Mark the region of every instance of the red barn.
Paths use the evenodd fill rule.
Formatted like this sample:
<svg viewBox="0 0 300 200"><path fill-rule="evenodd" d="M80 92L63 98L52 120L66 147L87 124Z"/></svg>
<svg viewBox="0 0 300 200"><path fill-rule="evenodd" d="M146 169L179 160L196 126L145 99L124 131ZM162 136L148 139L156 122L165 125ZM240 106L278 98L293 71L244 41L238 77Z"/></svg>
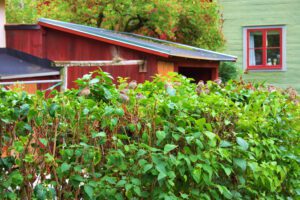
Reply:
<svg viewBox="0 0 300 200"><path fill-rule="evenodd" d="M33 84L32 87L38 89L44 89L61 81L64 89L76 87L75 80L90 72L95 70L99 67L116 77L128 77L132 80L137 80L139 83L149 79L156 74L161 74L165 75L168 72L173 71L195 79L195 81L204 80L204 81L218 79L218 68L221 61L235 61L236 57L190 46L143 36L130 33L118 32L48 19L40 19L37 25L5 25L6 39L6 48L0 50L0 81L3 84L10 84L15 81L21 81L25 83Z"/></svg>

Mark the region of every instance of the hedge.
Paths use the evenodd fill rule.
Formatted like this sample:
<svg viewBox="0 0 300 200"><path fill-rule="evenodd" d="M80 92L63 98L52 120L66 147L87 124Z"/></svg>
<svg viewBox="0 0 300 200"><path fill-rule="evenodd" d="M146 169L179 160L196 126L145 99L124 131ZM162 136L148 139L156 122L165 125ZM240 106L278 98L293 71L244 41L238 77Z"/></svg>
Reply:
<svg viewBox="0 0 300 200"><path fill-rule="evenodd" d="M158 76L152 81L141 84L121 78L117 87L108 73L100 71L86 76L76 82L81 86L78 90L69 90L63 93L53 91L50 98L45 98L45 93L39 92L35 95L29 95L23 92L6 91L3 87L0 91L0 147L2 155L0 162L0 198L11 199L167 199L299 199L300 191L300 130L300 107L294 89L283 90L258 84L230 81L225 84L213 82L194 84L187 78L174 74L164 77Z"/></svg>

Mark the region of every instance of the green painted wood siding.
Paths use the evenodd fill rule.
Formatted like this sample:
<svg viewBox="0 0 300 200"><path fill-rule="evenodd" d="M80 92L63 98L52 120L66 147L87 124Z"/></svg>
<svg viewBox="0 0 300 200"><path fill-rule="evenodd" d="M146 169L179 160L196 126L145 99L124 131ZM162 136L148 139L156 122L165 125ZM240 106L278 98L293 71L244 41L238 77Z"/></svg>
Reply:
<svg viewBox="0 0 300 200"><path fill-rule="evenodd" d="M287 70L284 72L251 72L243 75L246 80L263 81L285 88L291 86L300 91L300 0L219 0L224 20L224 26L223 30L227 42L225 51L230 54L238 56L238 63L242 69L243 63L243 27L254 26L285 25L287 33L286 36L286 56Z"/></svg>

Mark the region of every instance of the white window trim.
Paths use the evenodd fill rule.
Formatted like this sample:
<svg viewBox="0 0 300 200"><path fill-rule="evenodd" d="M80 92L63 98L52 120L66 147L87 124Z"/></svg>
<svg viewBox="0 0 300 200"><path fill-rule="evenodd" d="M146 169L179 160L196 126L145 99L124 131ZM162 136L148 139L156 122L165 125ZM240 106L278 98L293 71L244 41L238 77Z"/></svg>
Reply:
<svg viewBox="0 0 300 200"><path fill-rule="evenodd" d="M286 56L286 26L284 25L277 25L275 26L249 26L243 27L243 70L247 70L247 36L247 31L253 29L258 29L277 28L281 28L282 30L282 69L263 70L255 69L248 70L251 71L255 72L255 71L259 72L286 71L287 71Z"/></svg>

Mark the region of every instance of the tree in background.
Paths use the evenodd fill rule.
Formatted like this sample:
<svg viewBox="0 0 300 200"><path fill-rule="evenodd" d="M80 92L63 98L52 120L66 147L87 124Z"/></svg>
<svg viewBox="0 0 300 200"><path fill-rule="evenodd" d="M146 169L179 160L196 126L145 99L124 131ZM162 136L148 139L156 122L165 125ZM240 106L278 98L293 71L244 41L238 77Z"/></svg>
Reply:
<svg viewBox="0 0 300 200"><path fill-rule="evenodd" d="M200 0L7 0L7 19L9 23L34 23L39 17L43 17L93 26L119 31L130 32L173 41L209 49L214 50L222 48L224 44L224 39L221 30L222 24L219 12L219 5L215 2L208 2Z"/></svg>

